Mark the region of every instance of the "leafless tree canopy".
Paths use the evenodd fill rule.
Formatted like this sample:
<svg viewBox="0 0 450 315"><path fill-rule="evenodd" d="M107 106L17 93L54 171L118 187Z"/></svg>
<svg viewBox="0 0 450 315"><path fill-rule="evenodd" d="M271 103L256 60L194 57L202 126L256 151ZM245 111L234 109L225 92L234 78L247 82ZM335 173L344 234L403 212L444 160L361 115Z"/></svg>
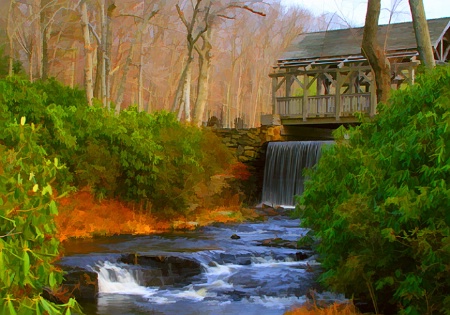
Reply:
<svg viewBox="0 0 450 315"><path fill-rule="evenodd" d="M259 114L271 111L270 81L268 77L272 64L296 35L313 27L313 18L309 12L294 8L286 9L277 2L216 0L40 0L0 0L0 10L5 13L0 21L5 54L11 56L11 67L14 60L20 60L31 80L53 77L65 84L86 89L88 100L96 98L106 106L115 106L117 111L133 104L146 111L165 110L176 111L181 119L192 119L199 125L214 115L226 126L232 127L236 118L242 118L248 127L259 125Z"/></svg>

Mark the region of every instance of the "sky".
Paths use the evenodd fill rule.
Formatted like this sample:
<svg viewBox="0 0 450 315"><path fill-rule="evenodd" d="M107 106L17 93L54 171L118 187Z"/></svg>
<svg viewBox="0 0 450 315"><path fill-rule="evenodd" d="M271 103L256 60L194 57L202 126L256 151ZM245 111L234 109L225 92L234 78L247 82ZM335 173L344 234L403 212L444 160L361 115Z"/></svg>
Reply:
<svg viewBox="0 0 450 315"><path fill-rule="evenodd" d="M331 15L335 14L337 18L342 20L343 24L347 24L354 27L364 25L365 15L367 7L367 0L281 0L281 3L286 6L299 6L307 9L315 15L319 15L326 13ZM385 24L389 23L390 12L393 12L392 18L392 22L398 22L411 21L408 0L381 0L381 4L382 10L380 18L380 24ZM450 0L423 0L426 15L427 19L446 17L450 17ZM394 6L395 10L391 10Z"/></svg>

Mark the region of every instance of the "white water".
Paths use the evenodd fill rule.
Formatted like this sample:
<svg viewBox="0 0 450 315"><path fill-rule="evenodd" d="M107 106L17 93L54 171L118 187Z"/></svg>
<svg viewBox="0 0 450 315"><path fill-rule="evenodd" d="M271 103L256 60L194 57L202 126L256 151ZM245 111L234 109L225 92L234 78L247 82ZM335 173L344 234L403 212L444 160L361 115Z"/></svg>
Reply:
<svg viewBox="0 0 450 315"><path fill-rule="evenodd" d="M305 265L305 262L294 261L290 259L282 260L277 260L270 257L254 257L251 264L247 266L232 264L219 264L211 261L208 265L203 265L204 271L204 282L193 285L192 284L180 289L162 289L155 287L151 288L140 285L141 280L139 270L131 269L125 264L106 261L97 263L94 269L98 274L99 293L103 296L112 294L131 295L141 296L149 302L160 305L175 303L180 300L201 301L207 298L217 298L218 292L231 290L235 287L229 280L231 276L246 269L251 270L256 267L259 268L281 268L284 266L291 266L293 267ZM283 309L290 305L304 303L305 297L294 297L251 296L241 300L245 304L257 304L274 309ZM224 301L218 298L214 303L220 305L231 303L231 301Z"/></svg>
<svg viewBox="0 0 450 315"><path fill-rule="evenodd" d="M132 237L122 237L115 239L105 239L103 243L96 242L97 246L103 246L99 253L78 254L64 257L64 265L84 267L90 264L97 273L100 291L96 301L83 303L87 314L106 315L141 315L150 314L173 315L203 315L220 314L235 315L239 314L254 315L281 315L293 305L302 304L313 286L317 269L314 256L302 261L296 261L298 250L289 248L279 248L260 246L263 240L278 237L293 241L306 232L299 225L299 221L278 217L270 218L266 221L228 226L213 226L204 228L200 231L177 235L171 235ZM177 257L197 261L202 267L201 273L171 285L166 284L159 287L145 287L144 283L164 283L149 277L160 277L160 271L149 270L150 266L130 265L119 263L120 255L116 252L137 253L141 255ZM229 238L234 232L242 238L236 240Z"/></svg>
<svg viewBox="0 0 450 315"><path fill-rule="evenodd" d="M124 269L125 265L106 261L104 262L100 262L95 266L98 268L93 268L98 274L98 281L99 293L116 294L138 295L145 296L153 295L158 290L139 285L139 278L137 270Z"/></svg>
<svg viewBox="0 0 450 315"><path fill-rule="evenodd" d="M295 205L294 200L294 195L299 195L303 194L305 178L303 172L305 168L310 168L317 164L321 154L322 145L334 143L331 141L293 141L289 142L270 142L267 149L262 196L262 203L272 206L278 206L291 207Z"/></svg>

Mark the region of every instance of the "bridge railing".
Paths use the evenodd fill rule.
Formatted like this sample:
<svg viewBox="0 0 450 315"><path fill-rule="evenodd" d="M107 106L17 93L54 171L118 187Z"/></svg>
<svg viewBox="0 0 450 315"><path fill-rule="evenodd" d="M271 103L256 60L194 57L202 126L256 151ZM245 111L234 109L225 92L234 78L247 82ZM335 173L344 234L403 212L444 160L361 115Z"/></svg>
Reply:
<svg viewBox="0 0 450 315"><path fill-rule="evenodd" d="M336 117L336 95L325 95L321 96L311 96L307 98L307 103L304 111L304 97L277 97L276 99L275 114L278 114L282 116L292 116L309 118L332 117ZM340 108L339 117L350 117L356 112L362 112L370 114L371 100L371 93L357 93L355 94L342 94L338 99L340 103L338 108Z"/></svg>
<svg viewBox="0 0 450 315"><path fill-rule="evenodd" d="M275 113L273 114L286 115L302 115L303 111L303 98L301 97L278 97L276 100L276 104Z"/></svg>
<svg viewBox="0 0 450 315"><path fill-rule="evenodd" d="M336 99L336 95L327 95L325 96L316 96L308 97L308 106L307 117L326 117L335 116L336 107L335 105Z"/></svg>

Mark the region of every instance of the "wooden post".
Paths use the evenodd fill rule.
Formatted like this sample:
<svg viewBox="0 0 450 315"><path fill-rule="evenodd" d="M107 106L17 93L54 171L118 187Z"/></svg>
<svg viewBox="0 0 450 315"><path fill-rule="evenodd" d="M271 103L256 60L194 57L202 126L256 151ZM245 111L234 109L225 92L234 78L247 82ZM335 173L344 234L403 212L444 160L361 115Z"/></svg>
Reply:
<svg viewBox="0 0 450 315"><path fill-rule="evenodd" d="M317 84L316 82L317 90L316 96L322 96L323 94L323 79L321 75L320 74L317 78ZM319 98L317 100L317 115L321 117L325 116L324 115L324 111L323 108L324 108L323 104L325 99Z"/></svg>
<svg viewBox="0 0 450 315"><path fill-rule="evenodd" d="M305 72L304 77L303 92L303 96L302 113L303 121L305 121L307 120L308 112L308 105L309 107L308 96L309 78L308 74L306 73Z"/></svg>
<svg viewBox="0 0 450 315"><path fill-rule="evenodd" d="M276 107L277 103L276 99L276 95L278 84L278 77L272 77L272 115L277 114L276 111Z"/></svg>
<svg viewBox="0 0 450 315"><path fill-rule="evenodd" d="M370 83L370 89L369 87L370 93L370 117L374 117L376 112L377 101L376 90L376 83L374 78L374 74L372 71L372 79Z"/></svg>
<svg viewBox="0 0 450 315"><path fill-rule="evenodd" d="M285 97L290 97L291 95L291 89L293 81L292 79L292 75L286 75L285 86L286 86L285 93Z"/></svg>
<svg viewBox="0 0 450 315"><path fill-rule="evenodd" d="M337 71L336 72L336 79L335 98L335 117L338 122L340 119L341 98L341 90L340 92L341 86L341 75L339 70Z"/></svg>

